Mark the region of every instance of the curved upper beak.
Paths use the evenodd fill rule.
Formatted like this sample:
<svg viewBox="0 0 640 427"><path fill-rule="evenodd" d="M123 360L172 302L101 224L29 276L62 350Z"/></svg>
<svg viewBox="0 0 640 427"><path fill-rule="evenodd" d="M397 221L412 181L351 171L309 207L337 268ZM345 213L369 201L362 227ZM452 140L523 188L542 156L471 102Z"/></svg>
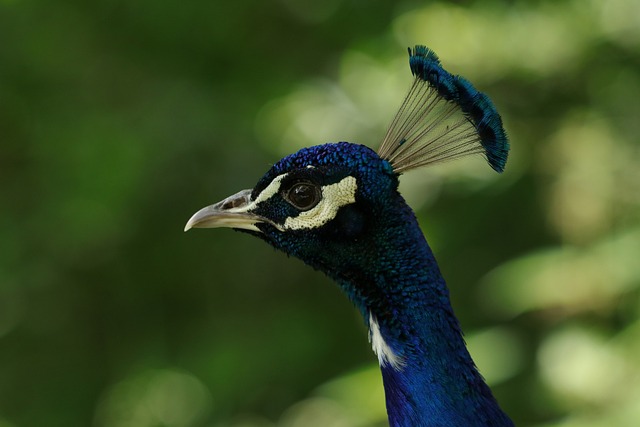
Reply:
<svg viewBox="0 0 640 427"><path fill-rule="evenodd" d="M254 206L250 199L252 189L248 189L239 192L215 204L203 208L196 212L187 222L184 229L185 232L193 228L214 228L221 227L243 229L260 232L261 231L256 225L257 223L272 222L258 215L249 212Z"/></svg>

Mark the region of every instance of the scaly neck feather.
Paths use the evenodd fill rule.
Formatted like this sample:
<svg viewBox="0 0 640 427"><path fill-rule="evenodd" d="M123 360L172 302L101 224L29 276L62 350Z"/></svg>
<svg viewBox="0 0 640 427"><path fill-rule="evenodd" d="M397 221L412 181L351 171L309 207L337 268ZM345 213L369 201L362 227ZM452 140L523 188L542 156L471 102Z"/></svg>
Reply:
<svg viewBox="0 0 640 427"><path fill-rule="evenodd" d="M449 294L434 257L420 229L412 211L399 195L395 203L377 216L377 224L373 224L372 241L366 243L366 253L348 257L352 260L334 277L356 305L371 328L371 319L375 320L377 329L386 346L401 362L401 366L383 362L381 367L390 427L443 426L513 426L512 422L501 410L474 364L466 348L458 322L454 315L449 299Z"/></svg>

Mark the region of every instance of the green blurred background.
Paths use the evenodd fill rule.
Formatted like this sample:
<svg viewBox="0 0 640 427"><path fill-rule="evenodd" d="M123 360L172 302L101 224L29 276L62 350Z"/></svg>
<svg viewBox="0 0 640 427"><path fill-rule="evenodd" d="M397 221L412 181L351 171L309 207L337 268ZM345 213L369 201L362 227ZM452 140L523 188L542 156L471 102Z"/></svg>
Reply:
<svg viewBox="0 0 640 427"><path fill-rule="evenodd" d="M504 175L494 174L479 157L421 170L403 176L402 190L416 211L446 277L472 353L506 411L522 426L632 426L640 421L640 12L638 0L508 1L445 2L337 0L219 1L0 0L0 426L191 427L369 427L386 425L382 387L365 328L349 302L327 278L249 236L227 230L181 231L195 210L254 184L274 161L303 146L346 139L376 147L410 83L406 48L420 43L434 48L450 71L464 75L495 100L512 141L512 154Z"/></svg>

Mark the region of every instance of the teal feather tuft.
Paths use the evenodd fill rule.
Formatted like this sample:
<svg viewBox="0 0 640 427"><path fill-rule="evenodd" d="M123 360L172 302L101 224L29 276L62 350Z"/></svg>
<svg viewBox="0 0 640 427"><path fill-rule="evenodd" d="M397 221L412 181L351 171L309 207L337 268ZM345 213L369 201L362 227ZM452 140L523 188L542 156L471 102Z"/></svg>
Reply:
<svg viewBox="0 0 640 427"><path fill-rule="evenodd" d="M451 74L442 67L439 59L433 51L424 46L416 46L413 50L409 49L411 71L416 78L389 128L379 150L379 155L389 161L393 166L395 171L399 173L422 166L463 157L472 154L484 155L491 167L498 172L503 172L508 157L509 143L499 114L490 99L483 93L476 90L472 84L461 76Z"/></svg>

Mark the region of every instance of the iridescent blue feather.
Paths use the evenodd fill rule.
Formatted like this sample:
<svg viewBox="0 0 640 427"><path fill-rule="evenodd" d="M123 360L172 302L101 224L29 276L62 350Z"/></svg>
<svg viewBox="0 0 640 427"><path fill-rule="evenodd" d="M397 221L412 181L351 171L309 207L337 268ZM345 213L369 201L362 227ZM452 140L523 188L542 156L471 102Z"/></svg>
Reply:
<svg viewBox="0 0 640 427"><path fill-rule="evenodd" d="M471 154L483 154L494 171L502 172L506 163L509 149L509 143L503 127L501 118L490 99L484 94L475 89L472 84L461 76L451 74L442 67L439 59L433 51L424 46L416 46L413 50L409 49L411 71L415 78L410 90L391 124L379 150L379 155L390 161L396 172L400 173L421 166L462 157Z"/></svg>

